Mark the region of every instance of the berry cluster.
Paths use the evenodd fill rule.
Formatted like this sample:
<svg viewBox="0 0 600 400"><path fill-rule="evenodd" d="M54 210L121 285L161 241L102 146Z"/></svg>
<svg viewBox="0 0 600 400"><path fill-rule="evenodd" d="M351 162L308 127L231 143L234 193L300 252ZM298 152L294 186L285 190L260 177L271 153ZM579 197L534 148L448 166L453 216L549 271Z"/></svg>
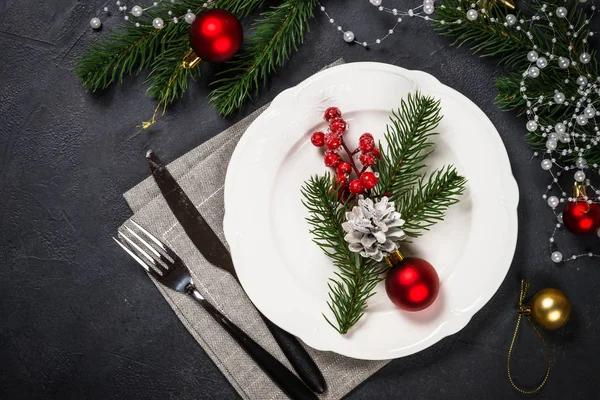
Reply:
<svg viewBox="0 0 600 400"><path fill-rule="evenodd" d="M341 111L336 107L328 107L324 114L324 119L328 122L329 127L327 132L318 131L313 133L311 137L312 144L317 147L327 147L323 157L325 165L335 169L335 183L342 188L338 192L343 196L347 190L355 196L375 187L378 181L377 174L366 170L370 167L373 167L380 156L380 151L376 148L373 136L369 133L362 134L359 139L359 145L353 152L349 149L344 140L344 134L348 129L348 125L342 117ZM360 153L358 159L363 166L359 171L354 158ZM339 154L342 150L347 154L347 161ZM356 174L354 179L350 180L352 173Z"/></svg>

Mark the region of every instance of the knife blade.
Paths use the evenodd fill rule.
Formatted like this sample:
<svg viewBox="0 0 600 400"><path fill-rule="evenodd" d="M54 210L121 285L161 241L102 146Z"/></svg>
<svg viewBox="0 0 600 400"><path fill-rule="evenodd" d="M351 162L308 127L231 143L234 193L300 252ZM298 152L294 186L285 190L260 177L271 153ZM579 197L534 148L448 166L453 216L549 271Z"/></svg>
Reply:
<svg viewBox="0 0 600 400"><path fill-rule="evenodd" d="M155 153L150 149L146 155L147 160L154 179L169 207L189 238L209 263L228 272L240 283L230 254L228 250L200 213L196 207ZM322 393L326 390L326 382L320 370L298 339L273 323L258 310L259 314L286 357L298 375L313 392Z"/></svg>

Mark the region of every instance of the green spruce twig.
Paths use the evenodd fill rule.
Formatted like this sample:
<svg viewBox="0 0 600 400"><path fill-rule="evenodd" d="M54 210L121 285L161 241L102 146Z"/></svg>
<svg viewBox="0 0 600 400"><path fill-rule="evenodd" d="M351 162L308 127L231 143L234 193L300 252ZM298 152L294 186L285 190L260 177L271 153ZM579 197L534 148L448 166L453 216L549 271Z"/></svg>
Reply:
<svg viewBox="0 0 600 400"><path fill-rule="evenodd" d="M420 177L416 186L405 192L403 196L399 201L397 205L398 210L405 222L403 229L407 235L414 238L422 235L424 231L434 224L443 220L448 208L452 205L458 203L460 197L464 192L467 179L460 175L454 167L447 166L443 168L435 171L427 177Z"/></svg>
<svg viewBox="0 0 600 400"><path fill-rule="evenodd" d="M556 59L561 56L577 61L582 51L591 54L592 62L585 64L572 64L569 68L574 80L578 75L591 76L598 76L598 64L596 60L596 52L591 49L588 40L590 30L586 14L578 1L549 0L518 4L519 10L510 11L495 2L489 2L484 14L482 9L478 18L471 22L465 18L466 10L472 8L470 0L441 0L440 5L436 8L435 29L442 35L455 37L455 46L469 45L474 52L482 57L494 58L506 68L506 73L495 80L498 91L496 102L503 110L512 111L521 116L526 115L528 99L523 98L521 90L522 73L529 68L531 63L525 55L534 48L538 54L547 58L548 64L536 79L527 79L527 96L532 102L542 98L537 107L538 123L542 126L554 125L558 121L570 121L574 111L572 107L557 107L551 103L554 90L560 90L568 99L579 97L578 88L569 81L565 83L565 71L558 67ZM526 132L525 137L534 150L546 152L546 138L539 134ZM559 143L558 148L562 161L571 162L579 157L579 153L570 151L570 144ZM589 162L596 163L600 162L600 146L597 145L586 151L585 159ZM504 24L506 16L510 12L516 16L517 21L525 21L522 26ZM536 23L530 19L535 14L542 15L552 20L552 27L547 23ZM577 135L593 134L590 126L581 127L576 125L572 128ZM566 7L568 19L557 18L553 14L558 6ZM569 25L579 28L576 35L568 33ZM547 8L543 10L544 3Z"/></svg>
<svg viewBox="0 0 600 400"><path fill-rule="evenodd" d="M428 139L435 134L433 131L438 125L442 118L440 114L440 102L416 92L415 94L409 94L406 101L402 99L400 108L392 112L385 136L386 146L379 145L382 156L377 165L379 174L378 184L374 190L374 197L388 196L391 201L397 201L403 197L405 192L411 189L418 181L425 166L424 161L431 154L433 143Z"/></svg>
<svg viewBox="0 0 600 400"><path fill-rule="evenodd" d="M255 32L247 41L246 45L239 55L228 64L228 69L224 71L222 77L213 83L216 87L210 95L210 103L224 116L230 115L241 107L259 88L261 82L265 83L268 77L288 60L292 52L297 50L297 46L303 42L304 35L308 29L308 21L313 16L316 0L285 0L261 15L254 25Z"/></svg>
<svg viewBox="0 0 600 400"><path fill-rule="evenodd" d="M170 11L172 15L184 15L190 10L196 14L203 10L204 0L182 0L175 2L160 2L158 6L146 10L141 17L129 16L131 23L121 25L90 45L75 61L74 72L81 80L85 89L92 92L102 91L115 83L122 83L125 76L138 74L145 70L149 70L148 81L149 85L148 92L157 99L158 105L154 115L155 117L160 108L164 108L183 95L191 80L197 79L201 73L199 67L188 69L182 67L182 60L189 50L189 25L182 21L175 23L168 17ZM218 0L212 4L210 8L220 8L230 11L241 19L264 5L265 0ZM152 20L160 16L166 23L159 31L152 26ZM135 26L136 21L140 23L139 27Z"/></svg>
<svg viewBox="0 0 600 400"><path fill-rule="evenodd" d="M333 262L338 270L328 284L329 290L329 298L328 305L335 318L335 323L325 316L329 324L342 334L346 334L353 325L362 317L367 306L367 300L374 294L373 290L378 282L382 279L381 275L385 268L377 263L369 261L350 251L344 238L345 234L341 224L345 221L345 207L338 202L338 189L334 186L332 177L328 174L320 177L311 177L302 189L303 203L309 212L308 222L313 236L313 240Z"/></svg>

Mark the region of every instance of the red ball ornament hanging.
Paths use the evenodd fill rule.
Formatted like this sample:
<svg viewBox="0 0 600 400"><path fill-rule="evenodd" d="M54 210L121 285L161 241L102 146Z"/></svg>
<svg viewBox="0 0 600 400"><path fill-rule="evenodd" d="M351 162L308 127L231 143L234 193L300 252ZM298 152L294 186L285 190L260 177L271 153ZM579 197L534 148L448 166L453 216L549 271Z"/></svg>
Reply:
<svg viewBox="0 0 600 400"><path fill-rule="evenodd" d="M594 203L590 204L586 201L581 199L576 201L568 202L563 209L563 222L566 228L573 234L581 236L593 234L600 226L600 206Z"/></svg>
<svg viewBox="0 0 600 400"><path fill-rule="evenodd" d="M423 259L415 257L408 257L404 258L400 252L396 251L388 256L386 260L390 268L386 277L385 283L387 295L396 306L406 311L419 311L428 307L434 302L438 295L439 291L439 278L436 271L430 263Z"/></svg>
<svg viewBox="0 0 600 400"><path fill-rule="evenodd" d="M600 226L600 206L595 203L588 203L584 198L586 195L585 185L576 183L574 189L574 196L576 200L567 202L562 212L563 222L566 228L572 233L579 236L589 235L595 233Z"/></svg>
<svg viewBox="0 0 600 400"><path fill-rule="evenodd" d="M190 45L194 52L200 59L211 62L223 62L232 58L239 50L241 46L243 38L243 32L241 24L235 16L227 11L219 9L210 9L199 14L191 25L189 33Z"/></svg>

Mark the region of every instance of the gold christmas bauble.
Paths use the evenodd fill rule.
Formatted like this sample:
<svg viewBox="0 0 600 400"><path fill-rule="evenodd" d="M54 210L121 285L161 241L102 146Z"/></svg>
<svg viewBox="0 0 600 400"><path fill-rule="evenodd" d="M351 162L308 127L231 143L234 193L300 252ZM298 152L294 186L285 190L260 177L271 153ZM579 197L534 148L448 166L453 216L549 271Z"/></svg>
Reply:
<svg viewBox="0 0 600 400"><path fill-rule="evenodd" d="M548 288L540 291L533 297L530 303L530 307L531 317L543 328L549 330L558 329L566 324L571 314L571 305L570 301L562 291L552 288Z"/></svg>

